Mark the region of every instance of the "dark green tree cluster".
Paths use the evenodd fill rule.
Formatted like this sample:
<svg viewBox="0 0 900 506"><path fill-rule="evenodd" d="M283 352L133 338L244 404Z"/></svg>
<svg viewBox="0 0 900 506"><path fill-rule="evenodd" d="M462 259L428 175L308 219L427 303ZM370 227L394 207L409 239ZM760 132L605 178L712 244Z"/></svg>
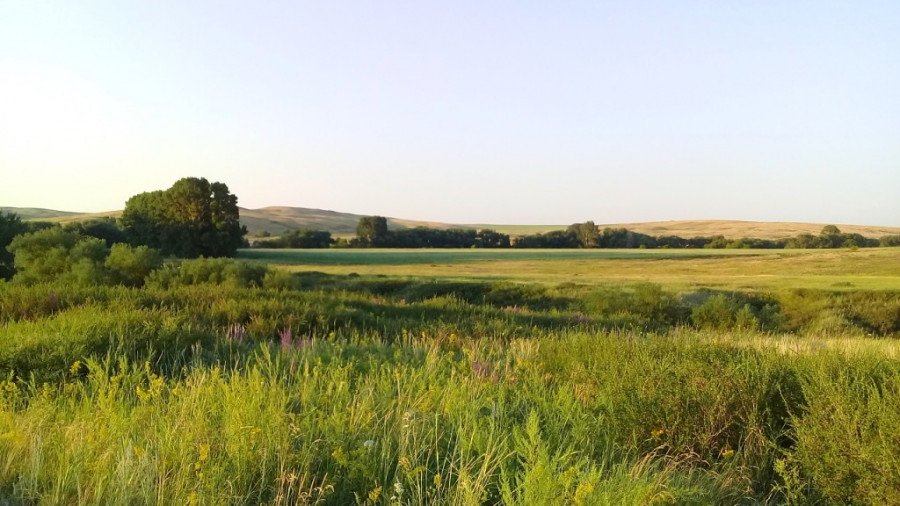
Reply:
<svg viewBox="0 0 900 506"><path fill-rule="evenodd" d="M390 236L386 218L381 216L370 216L361 218L358 223L356 231L357 238L354 245L360 247L387 247L390 240Z"/></svg>
<svg viewBox="0 0 900 506"><path fill-rule="evenodd" d="M567 229L567 233L576 239L579 247L586 248L594 248L599 246L600 234L599 236L598 228L593 221L589 221L582 223L571 224Z"/></svg>
<svg viewBox="0 0 900 506"><path fill-rule="evenodd" d="M411 248L474 248L478 242L478 237L476 229L439 229L422 227L391 231L389 241L390 247Z"/></svg>
<svg viewBox="0 0 900 506"><path fill-rule="evenodd" d="M253 246L263 248L327 248L334 244L334 239L329 231L301 229L289 231L277 238L257 241Z"/></svg>
<svg viewBox="0 0 900 506"><path fill-rule="evenodd" d="M655 247L652 236L636 233L623 228L606 228L601 232L593 221L571 224L566 230L535 234L518 237L512 246L519 248L622 248Z"/></svg>
<svg viewBox="0 0 900 506"><path fill-rule="evenodd" d="M7 248L14 256L16 271L13 281L31 283L59 281L85 285L98 284L119 284L129 286L140 286L148 274L162 264L162 258L157 251L145 246L134 247L120 243L109 246L101 239L56 227L16 236Z"/></svg>
<svg viewBox="0 0 900 506"><path fill-rule="evenodd" d="M240 223L236 196L231 194L225 184L217 182L211 183L204 178L183 178L166 190L141 193L128 200L122 216L122 224L132 244L142 244L158 249L164 254L186 258L232 256L243 243L243 236L247 231Z"/></svg>
<svg viewBox="0 0 900 506"><path fill-rule="evenodd" d="M777 240L754 238L728 239L722 236L684 238L677 236L662 236L656 237L622 228L605 227L602 231L591 221L573 224L563 230L520 236L511 241L508 235L489 230L459 229L437 229L422 227L390 231L385 217L374 216L362 218L357 228L357 238L350 242L353 247L446 248L468 248L472 247L491 248L604 248L615 249L638 248L777 249L786 248L820 248L865 247L900 245L900 237L888 236L880 240L864 237L858 234L843 234L833 225L826 226L819 236L801 235L794 238Z"/></svg>
<svg viewBox="0 0 900 506"><path fill-rule="evenodd" d="M26 226L19 217L19 216L13 213L8 213L0 211L0 279L10 279L15 272L14 263L14 255L7 248L16 236L26 231Z"/></svg>
<svg viewBox="0 0 900 506"><path fill-rule="evenodd" d="M824 227L818 236L810 234L802 234L786 241L785 248L809 248L820 249L850 247L876 247L882 245L882 242L877 239L864 237L860 234L854 234L842 233L839 228L833 225L829 225Z"/></svg>
<svg viewBox="0 0 900 506"><path fill-rule="evenodd" d="M569 230L564 231L553 231L517 237L512 246L516 248L577 248L581 246L576 235Z"/></svg>
<svg viewBox="0 0 900 506"><path fill-rule="evenodd" d="M349 244L354 247L415 248L505 248L510 246L510 236L488 229L479 230L458 228L442 229L419 227L389 231L386 218L380 216L362 217L357 225L357 237Z"/></svg>
<svg viewBox="0 0 900 506"><path fill-rule="evenodd" d="M509 248L511 244L509 235L501 233L491 229L480 229L476 234L476 240L475 247L480 248Z"/></svg>
<svg viewBox="0 0 900 506"><path fill-rule="evenodd" d="M606 227L599 237L599 247L606 248L622 248L655 247L652 236L631 231L624 228L612 228Z"/></svg>
<svg viewBox="0 0 900 506"><path fill-rule="evenodd" d="M601 233L592 221L570 225L565 231L556 231L540 234L527 235L516 238L512 247L521 248L695 248L720 249L772 249L795 248L830 248L895 246L900 245L900 236L887 236L881 239L868 238L858 234L844 234L834 225L825 226L819 236L803 234L793 238L776 240L755 238L728 239L721 235L717 236L684 238L677 236L664 236L656 237L639 233L623 228L604 228Z"/></svg>

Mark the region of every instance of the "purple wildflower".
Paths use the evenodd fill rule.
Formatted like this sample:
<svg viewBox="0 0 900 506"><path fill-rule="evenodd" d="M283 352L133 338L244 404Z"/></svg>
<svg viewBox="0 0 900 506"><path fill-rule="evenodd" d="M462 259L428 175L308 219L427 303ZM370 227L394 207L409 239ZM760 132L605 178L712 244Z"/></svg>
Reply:
<svg viewBox="0 0 900 506"><path fill-rule="evenodd" d="M282 351L287 351L291 349L294 345L293 340L293 336L292 332L290 328L286 328L279 331L281 345Z"/></svg>
<svg viewBox="0 0 900 506"><path fill-rule="evenodd" d="M247 336L246 328L240 324L232 324L227 327L226 332L226 339L234 343L238 344L242 344Z"/></svg>

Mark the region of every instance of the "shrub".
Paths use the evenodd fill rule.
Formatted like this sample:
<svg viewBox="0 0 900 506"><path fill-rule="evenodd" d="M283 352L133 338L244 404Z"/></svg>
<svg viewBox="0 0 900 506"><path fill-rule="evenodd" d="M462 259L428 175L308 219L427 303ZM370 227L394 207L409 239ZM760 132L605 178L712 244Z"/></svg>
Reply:
<svg viewBox="0 0 900 506"><path fill-rule="evenodd" d="M128 286L140 286L149 273L160 266L162 261L158 252L145 246L135 248L124 244L114 244L110 249L103 239L84 236L76 232L56 227L20 236L10 245L14 252L18 271L15 280L28 284L57 281L85 285L122 284Z"/></svg>
<svg viewBox="0 0 900 506"><path fill-rule="evenodd" d="M289 272L281 269L270 269L265 275L263 280L262 287L270 289L293 289L296 285L295 277Z"/></svg>
<svg viewBox="0 0 900 506"><path fill-rule="evenodd" d="M146 246L133 247L123 244L114 244L111 248L108 256L105 261L105 266L110 272L110 276L113 283L129 286L139 286L143 284L146 277L153 271L159 268L162 264L162 257L157 251Z"/></svg>
<svg viewBox="0 0 900 506"><path fill-rule="evenodd" d="M14 253L17 272L15 279L25 283L31 283L60 280L85 284L106 282L105 271L102 264L109 252L103 240L95 238L88 238L74 232L66 231L60 228L51 228L16 237L9 246L9 250Z"/></svg>
<svg viewBox="0 0 900 506"><path fill-rule="evenodd" d="M735 328L743 330L756 330L760 327L760 323L749 304L745 304L736 312L734 319L734 324Z"/></svg>
<svg viewBox="0 0 900 506"><path fill-rule="evenodd" d="M237 288L254 287L262 286L264 278L268 269L265 265L255 264L248 262L219 258L199 258L166 265L162 268L152 272L147 279L148 285L160 288L167 288L203 284L222 284Z"/></svg>
<svg viewBox="0 0 900 506"><path fill-rule="evenodd" d="M726 296L722 294L711 295L705 302L693 308L691 317L694 324L699 327L720 330L731 328L735 322L735 312L734 303Z"/></svg>
<svg viewBox="0 0 900 506"><path fill-rule="evenodd" d="M830 502L844 504L900 504L900 434L900 370L893 366L888 369L863 371L860 367L845 363L838 367L819 368L806 382L805 388L808 405L804 414L795 418L796 451L791 455L789 461L799 468L799 477L810 481L814 492L820 493Z"/></svg>

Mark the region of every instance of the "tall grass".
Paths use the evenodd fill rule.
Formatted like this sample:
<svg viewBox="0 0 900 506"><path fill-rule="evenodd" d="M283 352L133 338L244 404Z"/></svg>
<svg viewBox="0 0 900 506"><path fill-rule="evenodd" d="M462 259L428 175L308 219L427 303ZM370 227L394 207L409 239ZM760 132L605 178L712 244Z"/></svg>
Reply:
<svg viewBox="0 0 900 506"><path fill-rule="evenodd" d="M706 343L703 334L678 338L576 333L540 340L514 340L506 346L484 341L413 338L390 345L372 341L338 342L315 340L286 351L269 344L236 351L228 366L193 360L180 376L164 377L151 364L109 359L72 364L61 381L50 384L5 382L0 408L0 493L28 501L89 504L138 503L302 502L363 503L535 504L686 502L736 502L784 499L786 490L796 497L888 503L897 497L899 366L874 356L793 355Z"/></svg>
<svg viewBox="0 0 900 506"><path fill-rule="evenodd" d="M851 326L820 335L776 335L765 331L762 309L781 300L781 295L726 293L674 294L649 286L621 292L490 284L444 286L410 280L331 278L315 281L291 278L291 289L199 285L136 289L0 286L0 497L27 504L585 504L896 503L900 498L900 361L888 351L890 341L866 339ZM870 298L824 294L818 301L842 311ZM748 309L758 324L735 326L737 312ZM692 309L713 301L710 308L701 325L693 321ZM863 343L856 348L812 345L817 342ZM888 295L880 295L884 308L897 302ZM732 323L718 328L716 315Z"/></svg>

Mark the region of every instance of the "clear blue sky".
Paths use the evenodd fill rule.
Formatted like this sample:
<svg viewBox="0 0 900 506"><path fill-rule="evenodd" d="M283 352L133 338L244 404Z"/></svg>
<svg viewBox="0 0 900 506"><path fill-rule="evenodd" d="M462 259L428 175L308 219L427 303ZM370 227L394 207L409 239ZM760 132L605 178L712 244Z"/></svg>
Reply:
<svg viewBox="0 0 900 506"><path fill-rule="evenodd" d="M288 205L454 222L532 223L615 222L697 218L827 222L900 225L900 1L496 2L492 1L252 2L0 1L0 205L95 211L121 208L132 193L166 187L180 177L193 175L226 182L245 207Z"/></svg>

